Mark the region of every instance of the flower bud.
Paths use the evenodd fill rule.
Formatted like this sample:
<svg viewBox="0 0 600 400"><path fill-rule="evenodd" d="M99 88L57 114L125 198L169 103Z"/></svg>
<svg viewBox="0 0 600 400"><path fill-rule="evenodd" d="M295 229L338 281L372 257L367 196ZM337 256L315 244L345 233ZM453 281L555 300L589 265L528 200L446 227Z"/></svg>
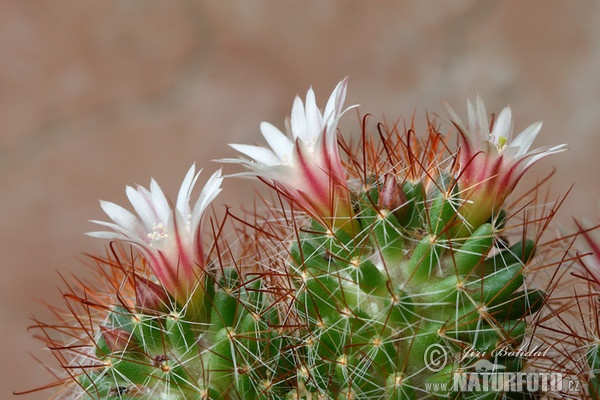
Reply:
<svg viewBox="0 0 600 400"><path fill-rule="evenodd" d="M139 312L158 311L164 310L169 303L169 296L161 286L145 278L135 278L136 306Z"/></svg>
<svg viewBox="0 0 600 400"><path fill-rule="evenodd" d="M384 180L379 192L379 199L378 204L380 209L391 211L398 220L401 221L406 217L408 210L408 204L406 196L397 181L395 176L390 173L385 173Z"/></svg>
<svg viewBox="0 0 600 400"><path fill-rule="evenodd" d="M125 330L100 325L100 329L102 337L106 343L107 346L112 353L124 351L131 343L134 340L131 333Z"/></svg>

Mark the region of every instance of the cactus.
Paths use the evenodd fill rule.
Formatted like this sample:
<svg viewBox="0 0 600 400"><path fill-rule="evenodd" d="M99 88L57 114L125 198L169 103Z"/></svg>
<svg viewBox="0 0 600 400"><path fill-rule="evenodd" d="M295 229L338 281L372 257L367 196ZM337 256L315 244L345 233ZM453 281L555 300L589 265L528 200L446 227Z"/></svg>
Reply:
<svg viewBox="0 0 600 400"><path fill-rule="evenodd" d="M469 105L469 122L465 125L451 109L452 122L458 131L458 148L452 151L449 136L439 132L436 121L428 121L428 132L419 140L411 127L404 132L378 124L379 141L368 135L368 117L363 119L363 137L356 148L337 138L337 123L343 114L347 80L337 86L321 114L310 89L305 104L297 97L289 126L292 139L267 122L260 127L272 150L246 145L231 145L248 158L223 160L241 164L273 188L276 195L264 213L245 218L228 211L222 221L212 216L212 237L200 233L203 213L220 190L221 173L212 175L193 209L189 205L190 194L198 176L192 168L185 177L175 207L171 207L154 180L149 190L128 188L128 195L137 215L106 201L101 205L113 222L97 222L110 230L92 234L113 240L105 257L93 257L98 276L94 284L71 287L66 296L68 314L59 325L37 324L68 374L57 397L84 399L462 399L535 399L540 394L522 390L474 391L468 387L485 382L455 381L484 361L505 373L524 373L528 366L544 360L544 356L519 351L535 344L538 322L559 315L551 307L551 286L537 285L531 271L552 263L540 249L540 239L553 210L529 223L526 208L512 207L507 200L521 177L538 159L563 150L563 146L528 150L541 125L533 124L511 142L511 116L508 107L490 125L481 100ZM597 370L598 349L590 348L587 360ZM598 375L589 384L597 386Z"/></svg>

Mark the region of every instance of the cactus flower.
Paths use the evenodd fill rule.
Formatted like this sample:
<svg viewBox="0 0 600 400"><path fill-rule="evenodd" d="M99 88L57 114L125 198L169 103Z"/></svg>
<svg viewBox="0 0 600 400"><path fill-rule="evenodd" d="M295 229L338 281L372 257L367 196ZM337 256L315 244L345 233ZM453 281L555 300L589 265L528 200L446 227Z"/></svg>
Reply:
<svg viewBox="0 0 600 400"><path fill-rule="evenodd" d="M222 161L240 163L249 169L251 174L273 182L275 187L282 192L291 200L317 219L338 227L344 224L353 213L347 186L346 172L340 159L337 140L337 126L340 118L348 108L344 110L343 105L346 96L347 78L336 86L329 99L323 113L318 109L312 88L308 90L305 104L298 95L294 101L290 119L286 123L287 135L268 122L262 122L260 126L261 133L272 149L257 146L240 144L231 144L230 146L251 159L227 159Z"/></svg>
<svg viewBox="0 0 600 400"><path fill-rule="evenodd" d="M148 260L152 269L158 280L173 297L181 304L185 302L203 274L205 258L200 227L203 214L209 204L220 193L222 179L220 170L214 173L207 182L193 208L190 207L190 196L201 171L195 174L195 165L188 170L180 188L175 208L171 206L157 182L152 179L149 190L139 185L135 188L127 185L126 194L137 215L114 203L105 201L100 202L102 209L113 222L90 221L109 229L109 231L90 232L88 235L99 238L129 242L139 248Z"/></svg>
<svg viewBox="0 0 600 400"><path fill-rule="evenodd" d="M513 125L510 107L505 107L495 119L489 124L486 110L481 98L477 97L475 105L468 101L468 122L466 126L454 111L448 107L452 122L459 131L459 159L460 167L458 181L461 197L464 201L460 208L460 214L470 230L475 229L491 217L499 212L508 196L514 189L525 172L541 159L566 149L566 144L530 149L542 126L541 122L533 123L513 139Z"/></svg>

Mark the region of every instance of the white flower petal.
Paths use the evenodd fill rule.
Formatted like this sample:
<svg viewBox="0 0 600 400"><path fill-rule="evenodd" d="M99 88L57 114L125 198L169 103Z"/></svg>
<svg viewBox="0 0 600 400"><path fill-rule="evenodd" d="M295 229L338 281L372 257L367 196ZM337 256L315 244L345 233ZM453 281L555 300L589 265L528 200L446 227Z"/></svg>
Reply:
<svg viewBox="0 0 600 400"><path fill-rule="evenodd" d="M263 136L281 162L286 163L290 162L293 149L294 143L278 129L268 122L262 122L260 125L260 129Z"/></svg>
<svg viewBox="0 0 600 400"><path fill-rule="evenodd" d="M347 87L348 79L347 77L339 82L330 96L327 103L323 114L323 118L329 127L329 125L337 116L342 114L343 106L347 91Z"/></svg>
<svg viewBox="0 0 600 400"><path fill-rule="evenodd" d="M151 198L149 194L145 189L141 187L137 190L130 186L126 186L126 194L131 204L147 230L151 230L154 223L159 221L156 211L151 204Z"/></svg>
<svg viewBox="0 0 600 400"><path fill-rule="evenodd" d="M130 241L130 238L122 234L116 233L117 232L101 231L95 231L91 232L87 232L86 235L96 238L110 240L115 240ZM95 221L90 221L93 222L97 222Z"/></svg>
<svg viewBox="0 0 600 400"><path fill-rule="evenodd" d="M176 206L176 210L181 214L182 218L186 219L191 213L190 207L189 203L191 194L198 178L203 169L200 169L196 175L195 170L195 165L194 163L188 171L182 182L177 198Z"/></svg>
<svg viewBox="0 0 600 400"><path fill-rule="evenodd" d="M477 112L470 99L468 100L467 101L467 125L470 130L474 132L476 131L476 127L478 126L477 116Z"/></svg>
<svg viewBox="0 0 600 400"><path fill-rule="evenodd" d="M215 172L214 172L206 183L202 190L198 200L194 207L194 211L200 213L204 212L209 203L213 201L215 198L222 190L221 186L223 181L222 172L221 168ZM198 206L198 210L196 209Z"/></svg>
<svg viewBox="0 0 600 400"><path fill-rule="evenodd" d="M161 222L165 225L168 223L168 220L171 213L171 208L169 203L162 190L158 184L154 179L151 179L150 188L150 192L152 196L152 203L154 206L157 216Z"/></svg>
<svg viewBox="0 0 600 400"><path fill-rule="evenodd" d="M262 147L250 145L235 144L228 145L237 151L246 155L251 158L259 164L269 167L280 164L280 160L274 152L268 149Z"/></svg>
<svg viewBox="0 0 600 400"><path fill-rule="evenodd" d="M199 225L202 215L208 206L222 190L221 186L223 181L222 170L220 169L214 172L206 183L193 209L190 231L195 231Z"/></svg>
<svg viewBox="0 0 600 400"><path fill-rule="evenodd" d="M475 107L469 100L467 105L468 107L468 129L475 135L480 139L487 140L489 139L489 122L486 109L482 99L479 95L476 98Z"/></svg>
<svg viewBox="0 0 600 400"><path fill-rule="evenodd" d="M502 139L506 140L510 140L512 131L512 119L511 110L509 107L505 107L500 113L494 122L494 125L491 134L494 144L498 145Z"/></svg>
<svg viewBox="0 0 600 400"><path fill-rule="evenodd" d="M533 142L542 128L542 122L537 122L532 124L520 133L509 145L512 147L518 147L517 156L521 156L527 153Z"/></svg>
<svg viewBox="0 0 600 400"><path fill-rule="evenodd" d="M322 118L320 111L317 106L314 92L312 88L307 92L305 108L305 112L307 135L308 140L307 144L312 145L316 142L318 138L321 134L323 129Z"/></svg>
<svg viewBox="0 0 600 400"><path fill-rule="evenodd" d="M290 123L292 134L294 139L299 138L305 142L307 142L308 138L307 132L305 111L303 103L300 97L297 96L294 101L293 105L290 119Z"/></svg>
<svg viewBox="0 0 600 400"><path fill-rule="evenodd" d="M119 226L129 231L134 233L139 236L143 236L143 233L145 230L136 216L126 209L114 203L106 201L100 201L101 208L114 223Z"/></svg>
<svg viewBox="0 0 600 400"><path fill-rule="evenodd" d="M112 240L124 240L132 242L137 243L143 244L147 242L147 237L142 237L134 232L124 227L109 222L94 220L89 221L98 225L103 226L112 230L112 232L108 231L104 231L103 233L103 237ZM101 237L97 236L102 232L89 232L88 235L96 237Z"/></svg>
<svg viewBox="0 0 600 400"><path fill-rule="evenodd" d="M448 103L444 101L444 105L447 111L450 116L450 120L456 124L457 125L466 130L466 125L465 127L460 117Z"/></svg>
<svg viewBox="0 0 600 400"><path fill-rule="evenodd" d="M538 161L550 155L558 153L567 150L567 144L563 144L550 147L545 147L539 148L526 155L530 157L524 167L525 170L529 168Z"/></svg>

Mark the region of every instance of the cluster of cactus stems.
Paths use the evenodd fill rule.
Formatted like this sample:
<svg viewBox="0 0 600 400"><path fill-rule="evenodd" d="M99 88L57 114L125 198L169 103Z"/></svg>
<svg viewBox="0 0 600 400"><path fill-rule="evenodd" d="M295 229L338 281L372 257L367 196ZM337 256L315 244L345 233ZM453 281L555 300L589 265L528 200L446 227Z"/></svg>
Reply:
<svg viewBox="0 0 600 400"><path fill-rule="evenodd" d="M562 150L563 146L528 150L541 125L533 124L511 142L512 122L508 107L490 122L481 101L469 105L469 121L465 125L452 110L449 133L442 133L436 121L428 121L424 135L416 135L416 128L372 123L368 117L362 119L362 134L356 147L337 136L337 121L344 114L345 80L335 89L323 113L317 108L311 89L305 103L296 98L287 136L268 123L260 127L272 150L255 146L231 145L249 158L222 160L241 164L275 191L263 211L241 216L228 209L224 218L211 217L209 233L201 234L202 213L220 189L220 173L214 174L193 210L187 204L197 177L191 169L173 208L153 180L150 190L127 188L137 216L109 202L101 204L113 222L96 222L111 231L92 234L111 239L105 256L90 256L98 276L90 283L68 283L65 311L56 311L57 323L36 322L39 334L64 368L61 380L47 387L56 389L56 398L105 399L535 399L547 396L600 399L599 259L585 263L583 252L572 251L567 239L547 239L545 232L556 210L541 201L539 186L514 201L508 200L522 175L539 159ZM479 381L456 384L457 375L473 372L482 359L505 373L560 372L584 384L547 393L509 385L482 392ZM572 281L580 284L575 296L560 286ZM593 252L592 229L580 229ZM456 133L458 146L450 145Z"/></svg>

